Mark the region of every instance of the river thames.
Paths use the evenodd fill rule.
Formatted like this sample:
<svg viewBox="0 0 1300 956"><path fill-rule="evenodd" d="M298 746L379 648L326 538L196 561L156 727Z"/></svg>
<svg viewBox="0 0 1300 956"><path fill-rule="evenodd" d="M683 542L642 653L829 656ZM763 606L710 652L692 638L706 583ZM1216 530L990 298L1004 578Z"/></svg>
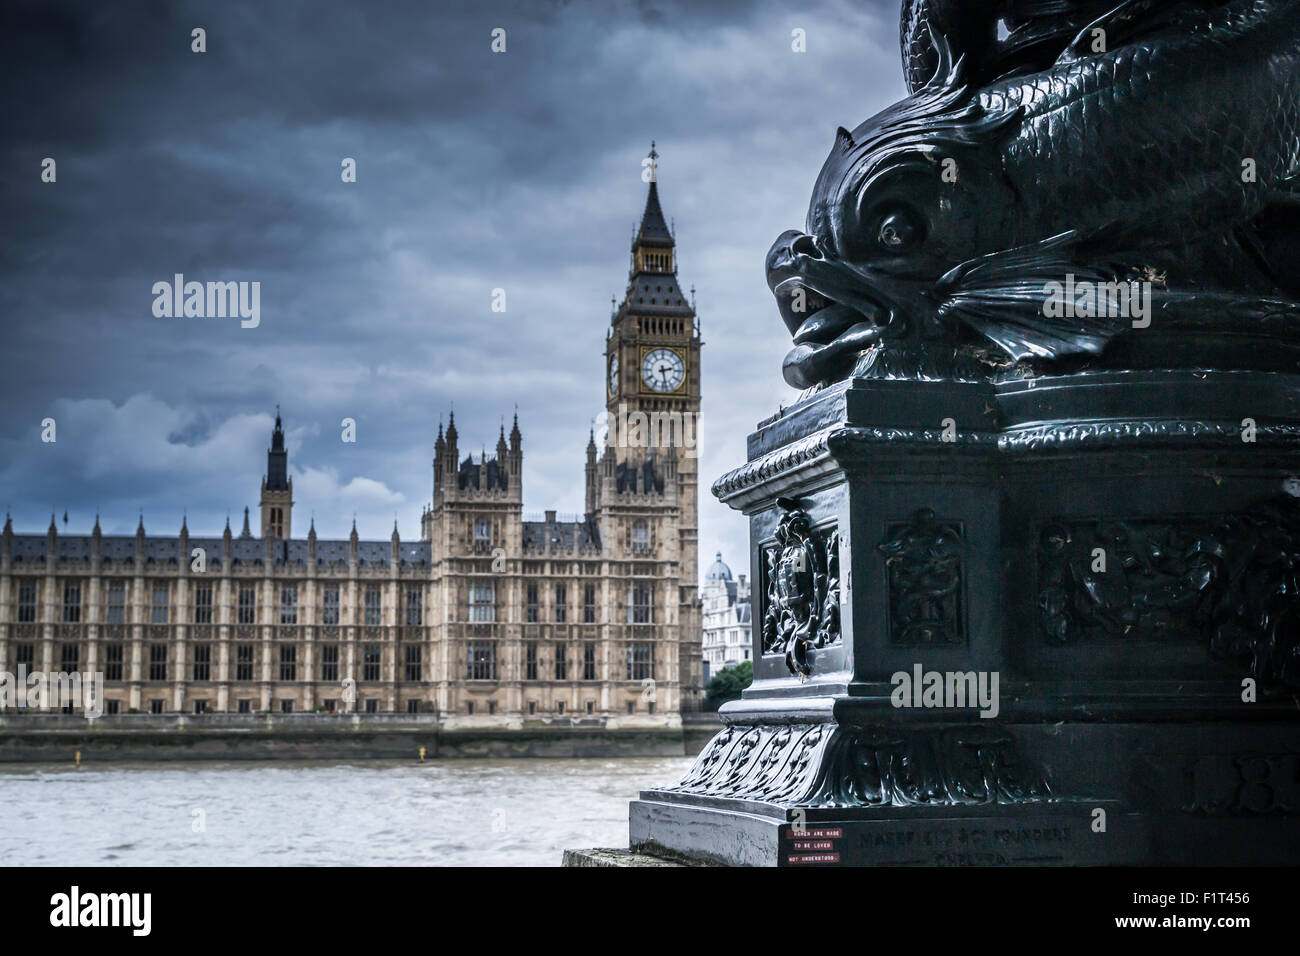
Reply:
<svg viewBox="0 0 1300 956"><path fill-rule="evenodd" d="M0 865L157 866L359 866L558 866L565 848L628 846L628 803L643 789L677 782L693 761L683 758L390 761L204 762L82 765L0 764L0 801L10 839L0 844Z"/></svg>

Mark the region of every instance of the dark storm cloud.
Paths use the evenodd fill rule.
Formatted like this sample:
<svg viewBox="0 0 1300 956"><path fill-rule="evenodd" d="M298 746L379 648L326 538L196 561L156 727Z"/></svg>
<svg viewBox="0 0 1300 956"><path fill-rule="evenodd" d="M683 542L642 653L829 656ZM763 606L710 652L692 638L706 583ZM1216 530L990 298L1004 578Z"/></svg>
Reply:
<svg viewBox="0 0 1300 956"><path fill-rule="evenodd" d="M777 232L801 224L808 191L837 125L852 126L902 92L895 47L896 3L841 0L787 10L782 3L102 3L8 3L0 14L0 74L6 94L0 187L0 307L5 329L0 485L21 529L41 530L51 508L70 511L69 531L86 531L98 505L107 531L131 531L141 506L150 531L174 532L186 507L195 533L214 531L255 501L275 404L284 406L301 528L313 512L322 535L345 535L355 511L362 534L386 538L395 516L409 538L429 493L431 443L440 418L454 401L463 453L492 447L517 403L524 435L526 509L580 510L587 427L603 406L601 358L611 295L623 295L630 234L645 202L640 163L653 137L662 155L659 180L666 213L676 220L682 286L697 286L703 332L702 563L719 547L743 564L744 524L706 494L711 478L742 461L745 432L793 394L780 382L779 361L789 344L762 282L762 255ZM235 320L154 318L152 285L180 271L187 279L261 282L261 326L243 330ZM357 420L358 444L339 442L342 418ZM507 29L507 54L489 52L492 28ZM43 157L57 159L58 183L39 182ZM340 182L341 158L357 159L358 182ZM207 30L207 53L190 53L191 28ZM58 442L40 443L40 421L58 421ZM790 31L807 30L808 53L791 53ZM490 312L492 289L506 289L508 312Z"/></svg>

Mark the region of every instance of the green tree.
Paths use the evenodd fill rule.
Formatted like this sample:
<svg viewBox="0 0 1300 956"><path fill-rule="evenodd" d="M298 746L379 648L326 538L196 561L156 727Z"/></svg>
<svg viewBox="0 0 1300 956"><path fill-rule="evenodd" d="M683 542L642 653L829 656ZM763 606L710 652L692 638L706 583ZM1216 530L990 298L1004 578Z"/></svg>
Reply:
<svg viewBox="0 0 1300 956"><path fill-rule="evenodd" d="M751 661L746 660L735 666L722 669L713 676L706 690L706 696L715 707L727 701L740 698L741 692L751 684L753 679L753 667Z"/></svg>

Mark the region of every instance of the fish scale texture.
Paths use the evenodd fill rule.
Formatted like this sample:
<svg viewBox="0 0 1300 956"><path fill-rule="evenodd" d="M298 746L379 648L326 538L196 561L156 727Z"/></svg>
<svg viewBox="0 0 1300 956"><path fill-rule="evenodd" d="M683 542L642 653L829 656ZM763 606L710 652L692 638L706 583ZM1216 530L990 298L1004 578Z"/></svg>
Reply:
<svg viewBox="0 0 1300 956"><path fill-rule="evenodd" d="M1257 1L1220 11L1211 28L1160 35L1103 55L1091 56L1028 76L995 83L978 93L982 107L996 114L1024 107L1020 129L1004 147L1003 170L1022 195L1032 190L1049 189L1057 201L1027 208L1019 242L1075 228L1083 230L1123 221L1133 233L1182 237L1187 231L1248 220L1268 203L1273 185L1296 173L1300 141L1300 4ZM1255 160L1256 182L1243 182L1242 162Z"/></svg>

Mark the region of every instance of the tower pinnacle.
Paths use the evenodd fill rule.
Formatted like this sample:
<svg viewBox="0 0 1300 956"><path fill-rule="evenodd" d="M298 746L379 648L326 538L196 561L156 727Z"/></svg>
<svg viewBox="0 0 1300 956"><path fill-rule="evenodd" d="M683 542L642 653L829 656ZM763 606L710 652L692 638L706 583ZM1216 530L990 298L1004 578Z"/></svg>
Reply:
<svg viewBox="0 0 1300 956"><path fill-rule="evenodd" d="M268 450L267 471L263 480L259 505L261 514L261 536L288 539L291 534L292 482L287 473L287 453L279 405L277 403L271 445Z"/></svg>

